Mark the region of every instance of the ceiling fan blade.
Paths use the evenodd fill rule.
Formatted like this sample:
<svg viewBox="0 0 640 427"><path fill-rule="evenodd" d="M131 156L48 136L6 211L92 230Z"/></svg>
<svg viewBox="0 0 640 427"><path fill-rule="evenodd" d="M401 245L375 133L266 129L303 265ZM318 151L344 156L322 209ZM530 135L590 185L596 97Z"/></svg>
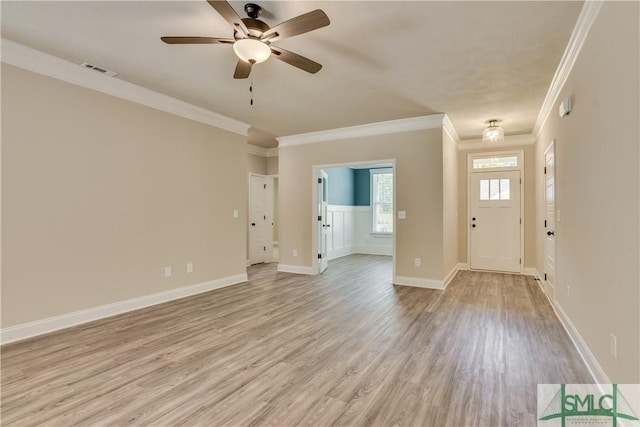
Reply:
<svg viewBox="0 0 640 427"><path fill-rule="evenodd" d="M239 28L245 37L249 34L248 30L246 26L240 17L231 6L227 1L217 0L206 0L225 20L231 24L234 28L239 27Z"/></svg>
<svg viewBox="0 0 640 427"><path fill-rule="evenodd" d="M262 39L268 39L272 42L281 39L294 36L320 28L330 25L330 21L328 17L323 11L318 9L296 17L277 25L274 27L264 32Z"/></svg>
<svg viewBox="0 0 640 427"><path fill-rule="evenodd" d="M236 41L232 39L215 38L211 37L202 37L180 36L174 37L161 37L161 40L168 44L232 44Z"/></svg>
<svg viewBox="0 0 640 427"><path fill-rule="evenodd" d="M322 67L322 65L305 57L283 49L275 46L270 46L274 57L287 63L293 66L313 74L317 73Z"/></svg>
<svg viewBox="0 0 640 427"><path fill-rule="evenodd" d="M249 77L252 68L252 64L241 60L238 60L236 68L234 74L234 79L245 79Z"/></svg>

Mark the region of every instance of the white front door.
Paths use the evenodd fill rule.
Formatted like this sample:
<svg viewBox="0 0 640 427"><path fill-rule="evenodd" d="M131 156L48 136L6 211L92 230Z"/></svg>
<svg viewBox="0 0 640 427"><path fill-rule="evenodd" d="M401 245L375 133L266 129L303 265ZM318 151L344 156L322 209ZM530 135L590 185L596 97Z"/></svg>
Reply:
<svg viewBox="0 0 640 427"><path fill-rule="evenodd" d="M554 149L554 142L545 150L545 167L544 171L545 183L545 226L544 233L544 280L545 290L553 302L555 300L556 256L556 240L555 236L556 224L555 197L555 172Z"/></svg>
<svg viewBox="0 0 640 427"><path fill-rule="evenodd" d="M262 263L267 261L267 242L265 236L267 229L266 204L266 177L257 175L250 175L250 193L251 197L250 202L249 229L249 258L250 264Z"/></svg>
<svg viewBox="0 0 640 427"><path fill-rule="evenodd" d="M317 223L318 259L319 273L322 273L328 266L327 248L328 228L330 225L327 218L328 192L328 174L323 170L319 170L317 178L317 207L316 211L317 215Z"/></svg>
<svg viewBox="0 0 640 427"><path fill-rule="evenodd" d="M470 269L510 272L521 272L521 172L517 171L475 172L470 174L470 253Z"/></svg>

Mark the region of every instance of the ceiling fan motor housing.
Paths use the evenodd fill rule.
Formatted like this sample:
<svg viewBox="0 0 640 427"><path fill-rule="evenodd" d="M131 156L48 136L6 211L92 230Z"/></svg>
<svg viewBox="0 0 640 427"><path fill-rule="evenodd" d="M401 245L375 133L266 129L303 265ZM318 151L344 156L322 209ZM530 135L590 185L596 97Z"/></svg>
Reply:
<svg viewBox="0 0 640 427"><path fill-rule="evenodd" d="M262 9L259 5L252 3L248 3L244 5L244 9L247 14L250 18L257 19L262 13Z"/></svg>
<svg viewBox="0 0 640 427"><path fill-rule="evenodd" d="M262 34L270 28L266 23L257 19L251 18L242 18L242 21L246 26L249 33L249 36L259 38L263 35ZM236 30L234 33L234 38L237 40L243 38L243 35Z"/></svg>

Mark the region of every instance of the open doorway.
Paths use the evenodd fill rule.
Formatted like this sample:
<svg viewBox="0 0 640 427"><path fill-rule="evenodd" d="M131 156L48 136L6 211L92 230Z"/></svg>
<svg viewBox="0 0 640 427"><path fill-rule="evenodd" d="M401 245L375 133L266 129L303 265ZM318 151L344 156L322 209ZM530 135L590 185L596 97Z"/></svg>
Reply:
<svg viewBox="0 0 640 427"><path fill-rule="evenodd" d="M383 256L389 257L394 267L395 229L395 162L391 160L315 166L313 171L314 181L313 213L314 213L313 247L318 256L315 260L314 270L319 273L330 267L331 260L357 254ZM394 271L390 271L389 275L391 280Z"/></svg>

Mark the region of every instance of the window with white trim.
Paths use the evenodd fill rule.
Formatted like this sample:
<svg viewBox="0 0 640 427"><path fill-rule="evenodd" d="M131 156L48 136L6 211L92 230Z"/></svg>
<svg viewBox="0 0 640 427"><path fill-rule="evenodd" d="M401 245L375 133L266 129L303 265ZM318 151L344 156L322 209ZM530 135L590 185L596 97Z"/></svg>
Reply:
<svg viewBox="0 0 640 427"><path fill-rule="evenodd" d="M371 169L371 203L373 224L372 233L393 233L393 168L384 168L382 169Z"/></svg>
<svg viewBox="0 0 640 427"><path fill-rule="evenodd" d="M484 169L507 168L513 168L518 167L518 155L508 155L506 156L501 156L481 157L473 159L473 169Z"/></svg>

